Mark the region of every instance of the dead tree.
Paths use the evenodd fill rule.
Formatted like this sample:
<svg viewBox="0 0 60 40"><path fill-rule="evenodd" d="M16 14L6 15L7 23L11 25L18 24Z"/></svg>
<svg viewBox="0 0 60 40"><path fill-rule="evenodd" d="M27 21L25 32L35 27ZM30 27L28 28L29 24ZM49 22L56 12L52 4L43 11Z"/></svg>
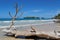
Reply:
<svg viewBox="0 0 60 40"><path fill-rule="evenodd" d="M10 12L9 10L9 14L11 18L12 17L12 21L10 27L10 28L14 25L14 21L17 17L18 12L20 11L22 7L18 8L18 4L16 2L15 9L16 9L15 14L13 17ZM23 13L21 13L20 16L21 17Z"/></svg>

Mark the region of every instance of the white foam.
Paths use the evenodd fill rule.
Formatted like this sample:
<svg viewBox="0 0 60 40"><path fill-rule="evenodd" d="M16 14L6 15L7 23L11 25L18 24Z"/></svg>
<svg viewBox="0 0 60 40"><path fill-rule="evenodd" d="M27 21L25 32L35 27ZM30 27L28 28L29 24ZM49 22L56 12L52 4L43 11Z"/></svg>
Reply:
<svg viewBox="0 0 60 40"><path fill-rule="evenodd" d="M51 20L21 20L19 21L14 21L16 27L20 26L18 27L25 26L36 25L40 25L52 23L54 22L50 22ZM8 23L11 23L11 21L0 21L4 23L2 23L3 25L8 24L9 25L8 27L7 25L5 26L1 26L0 24L0 28L4 28L9 27L11 25ZM48 21L49 21L49 22L48 22Z"/></svg>

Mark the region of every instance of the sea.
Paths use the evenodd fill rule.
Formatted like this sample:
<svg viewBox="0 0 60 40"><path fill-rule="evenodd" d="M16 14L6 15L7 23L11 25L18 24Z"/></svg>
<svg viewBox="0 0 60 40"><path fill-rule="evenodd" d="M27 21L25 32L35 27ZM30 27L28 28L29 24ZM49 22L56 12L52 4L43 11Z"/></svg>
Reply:
<svg viewBox="0 0 60 40"><path fill-rule="evenodd" d="M54 24L53 19L35 19L37 20L29 19L30 20L24 19L17 19L14 21L14 25L12 26L16 27L20 27L21 30L26 29L28 29L32 26L42 29L46 28L45 29L45 30L48 29L49 30L48 28L50 28L51 31L51 29L55 28L53 26L55 25L49 25L53 27L52 28L50 27L48 27L47 23L48 24L53 24L53 22ZM13 19L5 18L1 18L0 21L0 28L3 28L10 27L12 20ZM47 26L45 27L44 28L45 23Z"/></svg>

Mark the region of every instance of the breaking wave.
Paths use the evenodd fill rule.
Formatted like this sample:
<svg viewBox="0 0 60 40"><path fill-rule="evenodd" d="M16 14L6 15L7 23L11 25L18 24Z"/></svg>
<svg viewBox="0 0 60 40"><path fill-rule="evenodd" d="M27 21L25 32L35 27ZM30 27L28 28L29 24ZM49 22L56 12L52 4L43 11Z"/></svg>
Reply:
<svg viewBox="0 0 60 40"><path fill-rule="evenodd" d="M53 20L18 20L14 21L14 26L19 27L25 26L36 25L40 25L44 24L53 23ZM0 21L0 28L4 28L10 26L11 22L12 21Z"/></svg>

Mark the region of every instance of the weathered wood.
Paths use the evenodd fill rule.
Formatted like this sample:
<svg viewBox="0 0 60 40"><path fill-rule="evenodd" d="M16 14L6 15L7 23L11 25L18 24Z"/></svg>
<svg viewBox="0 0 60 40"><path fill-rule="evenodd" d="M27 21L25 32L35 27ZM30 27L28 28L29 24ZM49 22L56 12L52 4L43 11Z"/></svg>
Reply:
<svg viewBox="0 0 60 40"><path fill-rule="evenodd" d="M12 16L9 10L9 14L12 18L12 21L10 27L11 29L13 27L15 19L17 18L17 15L20 9L18 8L18 4L16 3L15 9L16 9L15 14L16 15ZM20 18L23 14L23 11L20 15ZM21 8L22 8L22 7L21 6Z"/></svg>

